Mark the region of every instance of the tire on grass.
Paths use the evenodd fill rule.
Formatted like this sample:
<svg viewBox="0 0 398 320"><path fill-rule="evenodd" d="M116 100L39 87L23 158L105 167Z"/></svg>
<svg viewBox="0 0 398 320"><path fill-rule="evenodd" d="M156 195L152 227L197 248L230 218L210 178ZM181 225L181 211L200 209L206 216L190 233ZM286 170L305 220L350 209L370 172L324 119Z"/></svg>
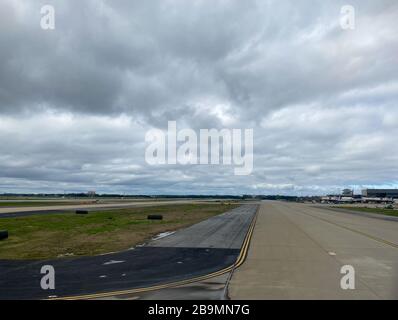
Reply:
<svg viewBox="0 0 398 320"><path fill-rule="evenodd" d="M76 210L76 212L74 213L79 214L88 214L88 211L86 210Z"/></svg>
<svg viewBox="0 0 398 320"><path fill-rule="evenodd" d="M148 215L147 218L149 220L162 220L163 218L163 216L161 215Z"/></svg>
<svg viewBox="0 0 398 320"><path fill-rule="evenodd" d="M0 230L0 240L3 240L8 238L9 234L8 235L8 230Z"/></svg>

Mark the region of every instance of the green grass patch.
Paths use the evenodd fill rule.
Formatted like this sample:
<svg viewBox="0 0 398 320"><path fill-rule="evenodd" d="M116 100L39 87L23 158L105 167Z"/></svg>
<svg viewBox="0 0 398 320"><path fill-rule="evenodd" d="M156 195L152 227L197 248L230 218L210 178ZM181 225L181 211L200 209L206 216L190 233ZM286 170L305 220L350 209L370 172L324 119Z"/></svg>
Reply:
<svg viewBox="0 0 398 320"><path fill-rule="evenodd" d="M61 214L35 215L31 216L11 218L0 218L0 230L9 230L9 238L0 241L0 259L41 259L68 256L92 255L127 249L148 239L161 232L169 231L188 226L238 206L219 203L210 204L194 204L166 205L154 207L134 208L90 212L86 215L78 215L73 212ZM163 214L163 220L147 220L147 214Z"/></svg>
<svg viewBox="0 0 398 320"><path fill-rule="evenodd" d="M381 214L390 216L394 216L398 217L398 210L391 209L377 208L373 208L355 207L341 207L343 206L337 208L352 210L353 211L355 211L371 213Z"/></svg>

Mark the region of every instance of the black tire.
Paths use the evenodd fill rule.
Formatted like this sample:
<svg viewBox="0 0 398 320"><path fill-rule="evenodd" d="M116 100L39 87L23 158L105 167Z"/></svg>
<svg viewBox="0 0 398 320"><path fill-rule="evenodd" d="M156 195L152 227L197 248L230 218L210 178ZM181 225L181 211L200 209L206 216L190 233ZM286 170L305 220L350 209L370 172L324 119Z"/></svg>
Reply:
<svg viewBox="0 0 398 320"><path fill-rule="evenodd" d="M76 210L76 214L88 214L88 211L86 210Z"/></svg>
<svg viewBox="0 0 398 320"><path fill-rule="evenodd" d="M161 215L148 215L147 219L152 220L162 220L163 218L163 216Z"/></svg>
<svg viewBox="0 0 398 320"><path fill-rule="evenodd" d="M0 240L7 239L9 235L7 230L0 230Z"/></svg>

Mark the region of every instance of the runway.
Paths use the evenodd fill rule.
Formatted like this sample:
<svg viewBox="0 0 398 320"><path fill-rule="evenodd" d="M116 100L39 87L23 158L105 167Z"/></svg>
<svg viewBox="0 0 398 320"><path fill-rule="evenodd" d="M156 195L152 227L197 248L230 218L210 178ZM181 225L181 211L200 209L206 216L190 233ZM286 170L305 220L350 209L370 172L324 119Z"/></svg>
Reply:
<svg viewBox="0 0 398 320"><path fill-rule="evenodd" d="M0 208L0 218L9 218L26 216L37 215L51 214L60 213L64 213L77 210L98 211L118 209L122 209L138 207L147 207L163 205L184 204L196 203L201 200L170 200L168 201L146 201L124 202L118 203L96 204L60 205L37 207L39 206L27 207L12 207Z"/></svg>
<svg viewBox="0 0 398 320"><path fill-rule="evenodd" d="M247 259L243 265L233 273L228 290L231 299L398 299L398 221L381 215L363 214L343 210L323 208L304 204L270 201L264 201L260 208ZM340 284L343 275L340 271L343 265L351 265L355 271L355 290L343 290Z"/></svg>
<svg viewBox="0 0 398 320"><path fill-rule="evenodd" d="M217 276L218 272L233 265L240 256L242 246L257 210L257 205L244 205L218 216L214 217L185 229L180 230L171 235L130 250L98 256L40 261L10 261L0 260L0 299L40 299L64 297L85 299L103 297L113 297L141 290L150 287L166 288L174 283L188 281L192 279L203 279L210 275ZM43 265L52 265L55 270L55 290L42 290L40 286L41 277L40 270Z"/></svg>

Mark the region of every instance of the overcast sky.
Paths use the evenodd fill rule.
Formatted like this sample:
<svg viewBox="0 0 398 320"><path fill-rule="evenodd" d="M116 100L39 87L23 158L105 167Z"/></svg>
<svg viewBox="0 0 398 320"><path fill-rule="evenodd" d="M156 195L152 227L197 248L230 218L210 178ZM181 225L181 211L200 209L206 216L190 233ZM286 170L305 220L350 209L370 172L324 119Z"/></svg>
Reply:
<svg viewBox="0 0 398 320"><path fill-rule="evenodd" d="M102 193L155 194L320 194L337 192L346 187L358 189L367 186L398 187L398 1L322 1L164 0L138 1L124 0L34 1L0 0L0 192L73 192L93 190ZM254 169L250 176L234 176L233 166L179 165L150 166L145 161L145 133L152 128L165 129L170 120L176 120L178 128L206 129L237 128L254 130ZM347 4L354 6L356 13L355 30L343 30L340 25L340 8ZM42 30L40 9L45 3L55 7L55 30Z"/></svg>

